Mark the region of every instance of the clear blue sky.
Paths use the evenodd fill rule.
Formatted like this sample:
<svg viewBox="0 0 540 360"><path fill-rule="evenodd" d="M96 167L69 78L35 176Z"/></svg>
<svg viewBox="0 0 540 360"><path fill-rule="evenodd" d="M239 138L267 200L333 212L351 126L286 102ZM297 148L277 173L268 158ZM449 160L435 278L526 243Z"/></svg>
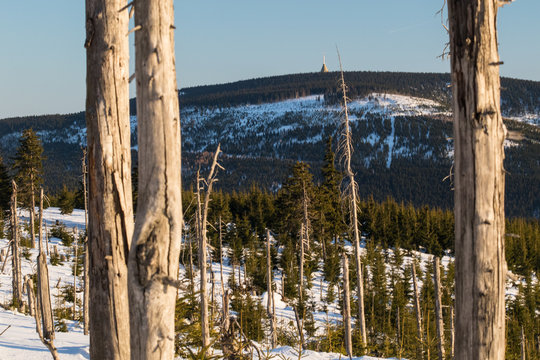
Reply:
<svg viewBox="0 0 540 360"><path fill-rule="evenodd" d="M265 76L303 72L319 71L324 53L330 70L337 70L335 44L339 46L346 70L374 70L428 72L449 72L449 61L436 58L443 52L447 36L436 13L443 4L443 0L335 0L331 1L313 0L176 0L175 5L176 29L176 58L179 87L220 83ZM84 0L20 0L3 2L0 6L0 118L38 114L77 112L83 110L85 101ZM539 0L518 0L499 10L499 39L501 59L505 63L501 68L501 75L540 81L540 41Z"/></svg>

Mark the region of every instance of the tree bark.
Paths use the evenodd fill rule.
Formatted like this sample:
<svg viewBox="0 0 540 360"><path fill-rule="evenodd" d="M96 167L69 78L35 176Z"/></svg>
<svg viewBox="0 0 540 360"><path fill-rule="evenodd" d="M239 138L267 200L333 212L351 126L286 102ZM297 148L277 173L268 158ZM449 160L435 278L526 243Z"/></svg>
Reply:
<svg viewBox="0 0 540 360"><path fill-rule="evenodd" d="M22 308L22 288L21 265L19 246L18 227L17 202L17 186L14 180L12 184L11 210L11 219L12 223L11 227L12 231L12 242L11 246L12 252L12 296L13 305L20 309Z"/></svg>
<svg viewBox="0 0 540 360"><path fill-rule="evenodd" d="M202 345L205 348L210 345L210 338L208 312L207 270L207 221L211 194L213 185L216 180L215 175L217 165L217 159L221 151L219 144L215 153L209 174L206 180L207 188L203 204L201 204L200 195L201 197L201 191L200 183L202 179L199 178L199 172L197 172L197 193L199 220L199 225L200 229L199 233L200 237L199 242L199 258L200 280L201 325Z"/></svg>
<svg viewBox="0 0 540 360"><path fill-rule="evenodd" d="M271 259L270 234L269 229L266 229L266 236L267 268L267 293L268 297L267 302L267 311L270 322L270 329L271 347L272 349L276 348L277 344L277 337L275 319L275 315L273 303L274 303L273 287L272 286L273 279Z"/></svg>
<svg viewBox="0 0 540 360"><path fill-rule="evenodd" d="M342 122L343 132L340 146L343 150L345 158L345 173L349 180L349 192L348 197L350 209L350 219L354 237L355 257L355 262L357 274L358 308L358 325L360 329L362 340L362 345L364 349L367 345L367 335L365 321L364 292L362 269L360 250L360 240L361 236L358 224L358 186L355 180L351 164L353 148L352 141L352 137L348 115L346 88L340 56L338 51L338 55L340 66L341 79L340 83L343 96L343 102L344 116Z"/></svg>
<svg viewBox="0 0 540 360"><path fill-rule="evenodd" d="M34 176L32 171L30 180L31 182L31 207L29 212L30 218L30 227L31 247L35 249L35 197L34 180Z"/></svg>
<svg viewBox="0 0 540 360"><path fill-rule="evenodd" d="M456 267L456 358L461 360L478 359L503 359L505 355L505 290L506 268L504 249L504 192L505 180L503 167L505 130L500 111L500 96L499 59L497 45L496 19L499 0L468 0L464 1L448 1L454 118L455 176L455 190L454 195Z"/></svg>
<svg viewBox="0 0 540 360"><path fill-rule="evenodd" d="M147 0L135 1L135 37L139 163L139 197L133 242L129 256L129 282L132 359L174 359L174 322L176 290L173 286L177 279L182 230L180 121L174 55L174 13L172 0L153 1Z"/></svg>
<svg viewBox="0 0 540 360"><path fill-rule="evenodd" d="M434 272L434 278L435 300L436 329L437 333L438 343L438 348L439 360L444 360L445 358L444 326L442 309L441 292L440 264L440 259L435 255L433 260Z"/></svg>
<svg viewBox="0 0 540 360"><path fill-rule="evenodd" d="M349 278L349 272L348 257L345 252L343 255L343 320L345 332L345 349L348 357L351 358L352 356L352 335L351 326L350 303Z"/></svg>
<svg viewBox="0 0 540 360"><path fill-rule="evenodd" d="M89 257L88 238L87 234L88 230L88 217L87 194L86 180L87 176L87 172L86 161L87 155L86 148L84 148L83 151L82 167L83 179L83 194L84 200L85 222L84 252L83 287L84 285L83 294L83 331L84 335L88 335L89 327Z"/></svg>
<svg viewBox="0 0 540 360"><path fill-rule="evenodd" d="M86 110L88 153L89 216L88 227L90 305L90 354L91 358L130 359L129 332L129 309L127 285L127 259L133 228L133 211L132 207L130 135L128 77L129 79L128 10L119 11L128 3L124 0L86 0L87 93Z"/></svg>
<svg viewBox="0 0 540 360"><path fill-rule="evenodd" d="M422 326L421 309L420 305L419 292L417 281L415 265L413 259L412 268L413 281L414 293L414 305L416 318L417 328L417 338L418 343L417 358L419 360L423 359L424 351L423 327Z"/></svg>

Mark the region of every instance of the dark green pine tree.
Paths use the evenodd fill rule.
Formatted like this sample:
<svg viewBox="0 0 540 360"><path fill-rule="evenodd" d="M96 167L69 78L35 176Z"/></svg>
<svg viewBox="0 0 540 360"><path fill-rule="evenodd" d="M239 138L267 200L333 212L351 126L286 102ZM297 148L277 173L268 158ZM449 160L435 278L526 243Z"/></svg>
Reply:
<svg viewBox="0 0 540 360"><path fill-rule="evenodd" d="M35 196L43 182L43 159L44 161L43 148L41 142L34 131L31 129L25 129L19 141L19 146L15 155L13 167L15 174L14 178L18 187L18 199L23 206L27 208L31 207L32 194Z"/></svg>
<svg viewBox="0 0 540 360"><path fill-rule="evenodd" d="M342 176L335 167L335 154L332 149L332 137L329 137L326 144L326 150L322 169L323 181L317 189L317 197L314 206L315 213L313 225L315 232L314 236L318 241L321 247L324 264L324 273L325 279L333 284L337 284L340 266L339 265L341 252L338 248L337 241L337 237L346 232L346 227L342 210L340 192L340 185Z"/></svg>
<svg viewBox="0 0 540 360"><path fill-rule="evenodd" d="M0 221L3 217L3 213L9 209L10 200L12 189L11 182L6 165L3 162L2 156L0 159Z"/></svg>
<svg viewBox="0 0 540 360"><path fill-rule="evenodd" d="M63 187L59 195L58 200L58 205L62 214L70 214L74 211L76 197L76 193L67 189L66 185L63 185Z"/></svg>

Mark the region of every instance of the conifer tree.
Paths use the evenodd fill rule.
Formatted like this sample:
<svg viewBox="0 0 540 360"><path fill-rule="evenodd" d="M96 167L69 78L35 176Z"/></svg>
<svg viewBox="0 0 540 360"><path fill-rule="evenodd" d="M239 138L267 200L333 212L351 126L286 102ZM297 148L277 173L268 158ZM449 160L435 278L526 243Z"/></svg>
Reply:
<svg viewBox="0 0 540 360"><path fill-rule="evenodd" d="M35 214L35 195L38 188L42 185L43 181L42 177L43 173L43 148L40 141L35 132L31 129L25 129L19 141L19 146L15 155L13 167L15 171L15 180L18 185L19 199L23 206L30 210L31 246L35 248L34 220Z"/></svg>
<svg viewBox="0 0 540 360"><path fill-rule="evenodd" d="M0 155L0 220L2 219L3 215L2 215L4 211L8 211L10 207L11 189L11 180L9 176L7 168L3 161L2 157Z"/></svg>

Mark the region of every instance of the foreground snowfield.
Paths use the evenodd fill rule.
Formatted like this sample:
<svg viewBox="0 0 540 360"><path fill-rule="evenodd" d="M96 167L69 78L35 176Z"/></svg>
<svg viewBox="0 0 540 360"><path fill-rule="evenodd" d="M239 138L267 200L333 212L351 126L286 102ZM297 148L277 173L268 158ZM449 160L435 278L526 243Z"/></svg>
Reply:
<svg viewBox="0 0 540 360"><path fill-rule="evenodd" d="M4 331L9 326L10 326L0 337L0 359L4 360L13 359L39 360L44 359L48 360L52 358L48 349L42 344L36 331L35 322L32 317L6 310L0 308L0 332ZM69 331L66 333L56 332L56 338L54 342L58 350L61 360L81 359L89 359L89 341L88 336L83 335L82 330L78 323L67 321Z"/></svg>
<svg viewBox="0 0 540 360"><path fill-rule="evenodd" d="M5 331L0 337L0 359L26 359L30 360L51 359L49 351L41 342L35 328L35 321L32 317L0 307L0 332ZM82 325L78 322L66 320L68 332L56 332L56 338L54 343L58 350L61 359L89 359L89 337L83 334ZM61 287L73 284L72 266L72 253L63 265L51 266L49 261L49 269L51 292L51 300L54 308L58 305L55 297ZM49 208L44 211L44 222L49 230L55 224L57 220L71 230L76 226L80 232L84 229L84 211L76 209L71 215L62 215L58 208ZM0 303L5 304L11 300L11 261L7 260L3 273L0 271ZM294 313L291 307L281 300L280 294L275 294L275 299L278 322L284 327L294 318ZM328 311L328 315L322 311L315 314L315 320L322 326L326 321L334 322L342 320L335 303ZM328 360L345 358L345 356L337 353L322 353L311 351L304 351L301 359L314 360ZM30 261L22 257L21 265L23 276L35 272L36 257L38 253L37 249L30 249ZM271 354L278 358L291 359L298 359L298 350L287 346L271 350ZM321 274L317 273L313 281L314 285L310 291L312 296L318 301L321 295L326 296L326 284L320 281ZM56 246L61 254L68 254L68 248L64 247L59 239L49 238L49 249ZM218 263L212 263L212 269L215 274L216 284L215 288L218 292L216 298L220 299L220 272ZM232 267L225 261L223 269L225 284L232 272ZM28 222L28 213L20 210L19 217L22 223ZM8 239L0 239L0 249L8 249ZM278 290L282 286L279 275L275 273L275 280ZM370 360L377 360L382 358L365 356L355 359ZM261 300L266 303L266 293L261 296ZM82 301L82 293L77 293L78 299ZM267 347L261 344L261 350ZM82 287L79 282L78 288ZM68 307L72 305L65 303Z"/></svg>
<svg viewBox="0 0 540 360"><path fill-rule="evenodd" d="M51 359L51 354L41 342L35 330L35 323L33 317L0 308L0 332L5 331L0 337L0 359ZM56 332L55 345L58 349L61 359L89 359L89 337L82 334L82 326L78 322L66 321L68 333ZM52 305L56 308L58 304L56 297L62 287L68 285L73 287L73 277L71 268L73 254L60 266L49 266ZM84 228L84 211L76 210L70 215L62 215L58 208L47 208L44 213L44 222L49 230L58 220L69 229L77 227L81 232ZM297 331L293 324L294 314L293 308L281 299L280 290L282 286L280 273L274 272L274 280L277 290L275 294L275 307L278 324L282 327L290 327L291 332ZM322 310L322 306L317 306L314 317L320 332L324 332L325 324L340 322L341 318L336 302L327 307L327 312ZM9 259L5 264L4 272L0 271L0 303L5 304L11 300L11 263ZM321 298L325 298L327 293L327 285L322 279L322 273L318 271L313 274L312 288L308 290L308 296L318 304L322 304ZM326 360L347 358L343 355L334 353L320 353L312 351L305 351L301 359L316 360ZM37 249L31 249L29 259L21 258L23 276L35 272ZM290 347L280 347L270 352L278 358L299 359L297 350ZM213 263L211 267L215 277L215 298L221 300L220 263ZM61 254L68 254L68 248L64 247L59 239L51 238L48 243L51 250L55 245ZM426 263L432 260L432 255L417 252L413 254L419 259L421 268L425 270ZM223 269L223 280L226 285L233 269L225 258ZM507 296L514 297L517 292L516 283L507 282ZM8 250L8 239L0 239L0 250L4 249ZM446 267L451 260L449 256L444 256L441 263ZM19 215L23 223L27 221L27 213L21 211ZM381 358L366 356L354 359L376 360ZM266 306L267 292L261 295L262 304ZM410 264L412 258L404 257L405 264ZM77 292L78 299L82 302L82 292ZM267 349L268 344L260 344L260 349ZM83 287L78 278L78 290ZM181 268L181 277L185 276L185 271ZM65 306L72 307L67 302Z"/></svg>

